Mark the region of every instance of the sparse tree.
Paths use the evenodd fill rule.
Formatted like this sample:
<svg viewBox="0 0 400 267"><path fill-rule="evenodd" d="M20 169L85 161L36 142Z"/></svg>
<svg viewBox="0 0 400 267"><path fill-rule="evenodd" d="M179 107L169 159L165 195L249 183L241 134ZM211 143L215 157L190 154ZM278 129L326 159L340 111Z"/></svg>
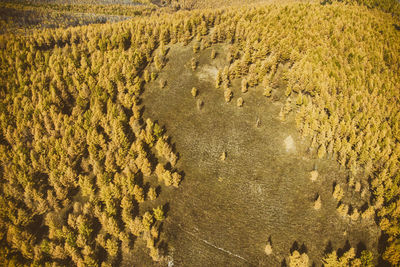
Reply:
<svg viewBox="0 0 400 267"><path fill-rule="evenodd" d="M210 55L211 59L215 59L216 57L216 52L213 48L211 51L211 57Z"/></svg>
<svg viewBox="0 0 400 267"><path fill-rule="evenodd" d="M159 75L155 72L151 72L150 76L152 81L156 80L158 76Z"/></svg>
<svg viewBox="0 0 400 267"><path fill-rule="evenodd" d="M118 244L117 240L111 239L107 239L106 244L106 249L109 256L113 257L117 256L119 248L119 244Z"/></svg>
<svg viewBox="0 0 400 267"><path fill-rule="evenodd" d="M314 202L314 208L315 210L319 210L321 207L321 198L319 194Z"/></svg>
<svg viewBox="0 0 400 267"><path fill-rule="evenodd" d="M150 187L148 192L147 195L150 200L155 200L157 198L157 194L155 189L154 187Z"/></svg>
<svg viewBox="0 0 400 267"><path fill-rule="evenodd" d="M192 58L191 61L191 67L194 72L197 68L198 64L198 60L196 58Z"/></svg>
<svg viewBox="0 0 400 267"><path fill-rule="evenodd" d="M334 251L325 256L323 259L324 266L329 267L338 267L357 266L361 266L361 262L360 259L355 258L355 252L354 248L350 248L349 250L342 255L342 257L338 258L337 255L336 251Z"/></svg>
<svg viewBox="0 0 400 267"><path fill-rule="evenodd" d="M158 206L158 207L153 209L154 218L158 221L163 221L165 219L164 214L164 212L162 206Z"/></svg>
<svg viewBox="0 0 400 267"><path fill-rule="evenodd" d="M150 230L150 226L152 225L154 221L153 216L150 212L147 211L143 216L142 221L143 226L146 230Z"/></svg>
<svg viewBox="0 0 400 267"><path fill-rule="evenodd" d="M264 250L266 254L267 255L271 255L273 251L272 248L271 243L268 241L265 247L265 250Z"/></svg>
<svg viewBox="0 0 400 267"><path fill-rule="evenodd" d="M340 202L344 195L344 191L343 190L339 184L336 184L334 189L333 196L338 202Z"/></svg>
<svg viewBox="0 0 400 267"><path fill-rule="evenodd" d="M242 93L246 93L248 90L248 83L247 79L243 78L241 84L241 89Z"/></svg>
<svg viewBox="0 0 400 267"><path fill-rule="evenodd" d="M263 94L264 96L269 97L272 95L272 88L268 85L266 86L265 86Z"/></svg>
<svg viewBox="0 0 400 267"><path fill-rule="evenodd" d="M229 103L233 95L232 91L228 88L224 90L224 98L226 103Z"/></svg>
<svg viewBox="0 0 400 267"><path fill-rule="evenodd" d="M149 72L146 68L146 70L144 70L143 75L143 77L146 83L149 83L151 81L151 77Z"/></svg>
<svg viewBox="0 0 400 267"><path fill-rule="evenodd" d="M194 42L193 45L193 51L194 53L198 53L200 49L200 44L198 42Z"/></svg>
<svg viewBox="0 0 400 267"><path fill-rule="evenodd" d="M140 236L140 235L145 229L145 228L142 222L139 217L135 217L134 219L129 221L127 224L127 226L130 232L135 236Z"/></svg>
<svg viewBox="0 0 400 267"><path fill-rule="evenodd" d="M179 185L182 179L182 177L178 172L174 172L172 175L172 182L173 186L177 188Z"/></svg>
<svg viewBox="0 0 400 267"><path fill-rule="evenodd" d="M216 76L215 87L218 88L219 88L222 82L222 75L220 70L219 69Z"/></svg>
<svg viewBox="0 0 400 267"><path fill-rule="evenodd" d="M173 184L173 180L171 172L168 170L166 170L163 175L163 179L166 186L171 186Z"/></svg>
<svg viewBox="0 0 400 267"><path fill-rule="evenodd" d="M322 144L318 149L318 158L322 159L323 158L325 157L326 153L326 148L324 144Z"/></svg>
<svg viewBox="0 0 400 267"><path fill-rule="evenodd" d="M362 214L361 217L362 215L362 219L370 219L375 214L375 210L373 206L369 206Z"/></svg>
<svg viewBox="0 0 400 267"><path fill-rule="evenodd" d="M308 267L309 265L309 258L307 254L305 253L300 254L297 250L296 251L295 249L289 257L289 266L292 267Z"/></svg>

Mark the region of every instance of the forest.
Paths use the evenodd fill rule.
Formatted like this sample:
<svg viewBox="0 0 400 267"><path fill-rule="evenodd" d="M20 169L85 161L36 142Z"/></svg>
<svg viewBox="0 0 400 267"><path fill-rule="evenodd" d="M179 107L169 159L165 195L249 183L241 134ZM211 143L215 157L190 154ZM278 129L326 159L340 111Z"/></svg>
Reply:
<svg viewBox="0 0 400 267"><path fill-rule="evenodd" d="M174 0L160 1L48 1L3 1L0 6L0 264L9 266L174 266L173 238L181 228L192 238L193 233L176 221L178 204L189 200L196 183L203 183L201 173L195 182L184 156L190 153L178 140L186 129L160 111L163 107L151 104L149 93L161 98L160 103L173 103L178 86L184 87L186 98L194 103L191 112L205 116L209 110L228 109L230 113L246 112L255 101L278 107L278 112L273 114L275 125L293 125L305 146L298 156L340 169L346 175L342 180L326 175L319 191L313 193L309 210L314 213L325 209L326 197L322 192L329 192L335 218L355 227L359 224L376 226L379 231L377 244L360 248L353 242L345 246L334 246L328 250L307 243L307 250L293 245L291 250L278 250L300 241L290 239L274 242L274 233L264 237L259 250L243 256L239 266L313 266L399 266L400 259L400 4L397 0L245 1ZM215 68L215 73L207 82L207 90L201 85L176 83L172 70L180 51L187 51L188 59L182 63L189 73L200 76L206 65ZM222 164L238 165L229 147L218 150L211 147L212 155L197 155L191 166L208 158L216 169ZM306 170L311 184L321 180L323 169ZM237 254L205 240L204 245L232 257ZM176 260L175 266L196 265L196 255L193 261ZM267 122L258 118L250 123L261 130ZM213 264L213 257L198 262L201 266ZM215 263L219 266L230 266L233 259ZM202 138L194 134L190 142L201 142ZM231 247L241 253L239 240ZM179 102L181 116L189 114ZM217 117L209 116L204 121L218 121ZM200 126L193 123L194 131L201 133ZM196 211L193 203L193 211L187 210L183 217ZM224 181L224 173L214 179ZM257 142L258 147L267 146L262 142ZM315 232L321 239L325 233Z"/></svg>

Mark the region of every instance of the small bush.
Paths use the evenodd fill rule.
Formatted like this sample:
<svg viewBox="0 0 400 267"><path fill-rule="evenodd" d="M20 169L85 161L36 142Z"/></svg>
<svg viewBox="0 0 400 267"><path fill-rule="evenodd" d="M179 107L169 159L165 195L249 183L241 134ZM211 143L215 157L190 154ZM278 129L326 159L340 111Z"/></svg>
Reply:
<svg viewBox="0 0 400 267"><path fill-rule="evenodd" d="M198 95L198 91L197 88L193 87L191 91L192 96L195 97Z"/></svg>
<svg viewBox="0 0 400 267"><path fill-rule="evenodd" d="M360 192L361 190L361 184L358 180L355 185L354 191L355 190L356 192Z"/></svg>
<svg viewBox="0 0 400 267"><path fill-rule="evenodd" d="M359 209L354 208L352 214L350 216L351 220L355 221L358 220L359 216L360 218L360 214L358 210Z"/></svg>
<svg viewBox="0 0 400 267"><path fill-rule="evenodd" d="M318 177L319 174L317 170L314 170L310 172L310 177L311 181L316 181Z"/></svg>
<svg viewBox="0 0 400 267"><path fill-rule="evenodd" d="M200 110L203 108L204 104L203 100L199 99L197 101L197 109Z"/></svg>
<svg viewBox="0 0 400 267"><path fill-rule="evenodd" d="M242 107L244 102L243 98L241 97L240 96L237 100L237 105L238 107Z"/></svg>
<svg viewBox="0 0 400 267"><path fill-rule="evenodd" d="M200 48L200 44L198 42L194 42L193 47L193 52L195 53L199 52Z"/></svg>
<svg viewBox="0 0 400 267"><path fill-rule="evenodd" d="M255 128L259 128L261 125L261 119L258 117L257 117L255 126L257 127Z"/></svg>
<svg viewBox="0 0 400 267"><path fill-rule="evenodd" d="M168 82L164 79L160 79L159 82L161 90L162 89L166 87L167 83Z"/></svg>
<svg viewBox="0 0 400 267"><path fill-rule="evenodd" d="M225 161L226 157L227 157L227 153L225 151L221 154L220 159L221 161Z"/></svg>
<svg viewBox="0 0 400 267"><path fill-rule="evenodd" d="M267 97L271 97L272 93L272 88L270 86L266 86L264 89L263 95Z"/></svg>

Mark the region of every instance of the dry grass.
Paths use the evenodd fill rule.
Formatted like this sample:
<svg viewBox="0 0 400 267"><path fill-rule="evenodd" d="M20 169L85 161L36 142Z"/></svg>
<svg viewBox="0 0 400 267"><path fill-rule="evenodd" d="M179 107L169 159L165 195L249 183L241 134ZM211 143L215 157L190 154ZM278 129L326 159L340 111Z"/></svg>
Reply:
<svg viewBox="0 0 400 267"><path fill-rule="evenodd" d="M264 91L262 87L253 88L246 93L246 105L239 109L234 105L227 105L222 97L223 90L214 88L215 80L209 76L198 75L207 67L214 66L221 69L226 63L226 47L218 45L198 52L199 61L198 70L193 73L189 65L183 66L180 62L189 62L193 55L192 46L173 45L170 50L168 63L159 75L167 79L171 89L161 91L157 89L157 82L147 85L144 94L145 116L157 117L174 139L182 157L178 166L186 171L181 191L163 196L170 201L171 210L168 214L166 227L171 246L175 248L173 256L175 263L181 265L208 265L211 259L216 265L249 265L278 266L287 256L293 242L303 242L309 250L308 257L318 264L324 255L324 250L329 240L334 247L343 247L347 239L352 245L361 242L369 249L376 249L378 228L371 222L364 221L356 225L351 225L336 212L337 202L332 196L331 184L335 181L346 182L346 173L332 160L312 160L306 153L306 147L295 129L293 116L289 116L284 124L277 119L281 103L258 96ZM193 108L193 96L183 93L194 87L200 91L204 106L201 113ZM235 104L241 93L241 80L233 80L231 87ZM268 257L265 253L265 237L270 235L274 238L273 253ZM296 146L295 152L287 153L284 139L291 135ZM317 212L310 203L317 193L324 202ZM313 167L318 164L318 180L310 181L310 171ZM218 247L243 257L246 261L214 248ZM220 55L214 60L209 59L212 48ZM221 162L221 151L226 151L230 156ZM349 233L343 237L345 229Z"/></svg>

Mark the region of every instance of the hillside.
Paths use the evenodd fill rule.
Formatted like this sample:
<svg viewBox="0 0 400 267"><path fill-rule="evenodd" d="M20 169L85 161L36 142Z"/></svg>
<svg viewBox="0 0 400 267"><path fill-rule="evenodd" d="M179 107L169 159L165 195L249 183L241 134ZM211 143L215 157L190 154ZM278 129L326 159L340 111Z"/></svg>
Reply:
<svg viewBox="0 0 400 267"><path fill-rule="evenodd" d="M396 266L400 263L400 34L399 3L395 1L232 1L108 1L22 1L1 3L0 68L0 241L0 261L2 265L107 266L310 266Z"/></svg>

